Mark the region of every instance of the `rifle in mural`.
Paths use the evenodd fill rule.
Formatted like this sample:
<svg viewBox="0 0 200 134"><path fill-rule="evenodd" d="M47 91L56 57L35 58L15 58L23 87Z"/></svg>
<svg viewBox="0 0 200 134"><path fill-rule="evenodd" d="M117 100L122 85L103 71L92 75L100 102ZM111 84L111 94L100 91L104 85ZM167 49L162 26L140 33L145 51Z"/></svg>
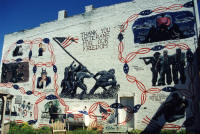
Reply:
<svg viewBox="0 0 200 134"><path fill-rule="evenodd" d="M153 57L139 57L139 59L151 59Z"/></svg>
<svg viewBox="0 0 200 134"><path fill-rule="evenodd" d="M75 61L82 66L85 66L73 56L65 49L66 45L65 41L66 43L69 39L67 37L67 39L63 37L64 38L59 37L61 38L56 38L58 37L52 39L67 53L74 61ZM72 38L71 39L72 42L76 42L76 39ZM87 72L92 75L94 74L92 73L91 73L87 68ZM104 87L101 87L106 91L108 90ZM94 77L92 77L95 79L96 82L98 80ZM64 42L65 43L60 43L60 42Z"/></svg>

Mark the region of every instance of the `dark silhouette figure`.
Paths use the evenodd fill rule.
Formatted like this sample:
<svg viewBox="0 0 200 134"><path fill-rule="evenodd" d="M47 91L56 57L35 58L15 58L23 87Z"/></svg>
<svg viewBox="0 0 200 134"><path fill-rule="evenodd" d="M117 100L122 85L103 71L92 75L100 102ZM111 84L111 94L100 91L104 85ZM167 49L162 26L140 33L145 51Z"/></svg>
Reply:
<svg viewBox="0 0 200 134"><path fill-rule="evenodd" d="M180 75L180 79L182 84L184 84L186 80L185 71L184 73L185 61L185 53L183 53L182 54L181 49L176 49L176 53L172 58L172 71L174 84L178 84L179 79L178 76L178 72Z"/></svg>
<svg viewBox="0 0 200 134"><path fill-rule="evenodd" d="M66 67L65 70L64 75L64 79L62 80L61 85L62 89L61 94L66 95L71 95L71 97L74 97L76 93L77 89L78 86L76 81L77 77L77 73L83 68L81 65L76 66L74 63L74 61L73 61L70 66Z"/></svg>
<svg viewBox="0 0 200 134"><path fill-rule="evenodd" d="M65 68L64 77L64 78L61 83L61 85L62 89L61 94L66 95L71 94L72 90L73 92L74 83L73 85L74 80L74 76L71 70L72 66L74 63L73 61L71 64L71 65Z"/></svg>
<svg viewBox="0 0 200 134"><path fill-rule="evenodd" d="M2 68L1 81L3 83L7 83L8 81L7 76L8 72L8 68L6 64L4 63L3 62Z"/></svg>
<svg viewBox="0 0 200 134"><path fill-rule="evenodd" d="M20 45L21 46L16 46L16 47L13 52L13 57L20 56L24 55L23 54L22 50L22 46Z"/></svg>
<svg viewBox="0 0 200 134"><path fill-rule="evenodd" d="M72 91L70 87L72 87L70 85L70 81L67 79L63 79L61 83L61 85L62 89L61 94L67 95L71 93L69 92Z"/></svg>
<svg viewBox="0 0 200 134"><path fill-rule="evenodd" d="M87 88L87 87L84 83L84 79L86 78L90 78L93 76L89 74L86 68L87 67L84 67L80 70L82 71L77 72L76 75L75 89L78 87L82 89L83 90L80 95L80 99L83 99L83 95L86 94Z"/></svg>
<svg viewBox="0 0 200 134"><path fill-rule="evenodd" d="M79 72L82 68L82 66L81 65L75 66L77 65L72 65L70 69L69 74L72 86L71 97L74 97L76 93L78 85L77 87L76 79L76 75L78 71Z"/></svg>
<svg viewBox="0 0 200 134"><path fill-rule="evenodd" d="M160 53L159 52L155 52L153 57L143 57L139 59L143 59L145 64L148 65L148 64L152 64L151 70L152 72L152 86L156 86L157 79L158 77L158 73L160 73L160 68L161 70L160 65Z"/></svg>
<svg viewBox="0 0 200 134"><path fill-rule="evenodd" d="M48 103L50 104L49 111L50 118L49 123L52 123L52 121L55 122L56 118L58 118L57 114L58 110L58 106L57 108L54 104L53 106L53 102L51 101Z"/></svg>
<svg viewBox="0 0 200 134"><path fill-rule="evenodd" d="M163 57L159 58L161 59L160 63L161 65L160 78L158 82L159 87L161 85L165 85L165 76L167 80L167 84L170 85L172 81L171 70L170 63L171 65L171 57L168 56L168 52L169 51L165 50L163 52Z"/></svg>

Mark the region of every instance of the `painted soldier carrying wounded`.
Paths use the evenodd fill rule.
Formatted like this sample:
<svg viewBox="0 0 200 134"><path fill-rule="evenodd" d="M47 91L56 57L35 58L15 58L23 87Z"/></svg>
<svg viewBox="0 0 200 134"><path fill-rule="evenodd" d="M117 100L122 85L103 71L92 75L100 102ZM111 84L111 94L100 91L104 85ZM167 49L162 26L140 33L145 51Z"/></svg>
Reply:
<svg viewBox="0 0 200 134"><path fill-rule="evenodd" d="M108 86L112 86L112 87L116 86L117 82L115 76L115 70L113 69L108 70L110 71L101 71L94 75L94 79L95 78L98 76L100 76L96 81L96 82L93 88L91 89L89 94L92 95L93 95L96 90L100 87L103 87L104 88ZM111 78L111 82L110 80Z"/></svg>

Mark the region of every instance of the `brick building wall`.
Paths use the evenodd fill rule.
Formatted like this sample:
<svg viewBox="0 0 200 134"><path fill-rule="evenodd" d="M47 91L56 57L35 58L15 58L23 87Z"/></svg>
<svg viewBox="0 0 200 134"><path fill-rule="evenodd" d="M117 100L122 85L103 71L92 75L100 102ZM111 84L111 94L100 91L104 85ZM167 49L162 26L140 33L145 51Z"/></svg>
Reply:
<svg viewBox="0 0 200 134"><path fill-rule="evenodd" d="M89 114L102 115L99 109L104 108L109 116L105 118L108 120L110 115L109 111L113 109L108 106L114 103L118 93L119 100L123 97L133 97L133 105L127 106L119 110L119 123L123 125L128 123L131 128L144 129L148 123L148 118L152 118L159 109L163 107L164 102L169 102L172 98L173 94L177 92L180 98L190 98L191 92L194 88L193 84L194 74L187 70L191 69L188 62L186 52L190 49L194 53L197 43L197 25L194 11L193 2L186 0L169 0L165 1L151 0L136 0L133 1L95 9L91 6L86 7L86 12L82 14L64 18L64 11L60 12L59 19L52 22L48 22L32 29L5 35L2 56L2 72L1 82L6 84L2 84L1 89L6 90L15 95L12 111L18 113L11 119L27 121L37 124L36 126L49 123L49 117L48 113L50 100L58 107L60 113L65 113L70 111L77 112L86 108ZM80 94L83 90L78 86L77 93L73 98L65 92L62 94L62 89L61 84L65 76L65 68L70 66L73 60L76 67L81 64L85 66L90 73L82 71L82 75L80 70L76 72L75 80L78 80L79 76L89 75L92 78L85 78L84 83L87 88L86 94L80 99ZM91 74L102 73L101 71L106 71L102 76L109 78L113 85L106 86L107 92L102 87L98 88L93 95L88 95L96 82ZM165 128L173 127L175 129L179 128L191 113L187 111L190 107L191 100L188 100L189 105L186 109L186 116L173 122L174 125L164 125ZM153 61L151 60L156 52L160 52L160 58L159 65L156 69L152 67ZM46 80L42 88L37 85L41 79L42 72L47 74ZM173 70L172 64L180 62L184 62L183 69ZM168 53L169 59L165 65L163 53L166 49ZM179 47L181 50L181 59L176 61L176 52ZM156 121L157 124L166 124L161 115ZM64 51L53 38L60 42L71 55L71 56ZM107 73L111 69L115 69L115 75ZM145 61L151 62L146 66L143 58L148 57ZM113 84L113 76L115 76L117 84ZM170 92L174 89L173 87L177 88L179 91ZM154 83L151 81L154 74ZM69 84L72 87L75 81ZM20 54L20 50L16 51L22 48L22 54ZM155 79L156 72L158 77ZM94 121L94 118L89 121Z"/></svg>

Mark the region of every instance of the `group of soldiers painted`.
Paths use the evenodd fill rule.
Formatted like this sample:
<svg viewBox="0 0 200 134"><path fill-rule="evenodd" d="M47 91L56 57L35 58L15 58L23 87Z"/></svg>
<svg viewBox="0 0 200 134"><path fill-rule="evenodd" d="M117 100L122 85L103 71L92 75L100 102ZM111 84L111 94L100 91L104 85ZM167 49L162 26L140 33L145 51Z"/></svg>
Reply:
<svg viewBox="0 0 200 134"><path fill-rule="evenodd" d="M110 71L101 71L95 74L95 75L89 72L85 66L79 64L77 67L72 61L71 65L65 68L64 77L64 78L61 83L62 90L61 93L63 95L71 95L72 98L75 97L77 90L78 86L82 91L79 97L81 99L83 99L85 94L87 94L87 87L83 80L86 78L94 78L96 82L92 89L90 90L89 95L93 95L96 90L100 87L102 87L105 91L107 86L112 86L112 87L116 86L117 82L115 78L115 70L113 69L108 70Z"/></svg>
<svg viewBox="0 0 200 134"><path fill-rule="evenodd" d="M168 56L168 51L166 50L163 51L163 55L161 56L162 55L158 52L155 52L153 56L154 57L140 57L140 59L143 59L145 64L148 65L148 64L152 64L151 70L152 72L152 86L163 86L167 83L169 86L172 82L172 76L174 84L178 84L180 79L182 84L184 84L186 80L185 71L184 69L186 64L185 59L185 53L182 52L180 48L176 49L176 54L170 56L169 54ZM158 75L160 75L159 79L158 80ZM190 51L192 50L187 50Z"/></svg>
<svg viewBox="0 0 200 134"><path fill-rule="evenodd" d="M8 64L10 65L3 63L2 69L1 82L5 83L10 82L11 82L15 83L20 82L24 80L24 73L21 71L19 71L24 69L24 65L14 63L12 64Z"/></svg>

